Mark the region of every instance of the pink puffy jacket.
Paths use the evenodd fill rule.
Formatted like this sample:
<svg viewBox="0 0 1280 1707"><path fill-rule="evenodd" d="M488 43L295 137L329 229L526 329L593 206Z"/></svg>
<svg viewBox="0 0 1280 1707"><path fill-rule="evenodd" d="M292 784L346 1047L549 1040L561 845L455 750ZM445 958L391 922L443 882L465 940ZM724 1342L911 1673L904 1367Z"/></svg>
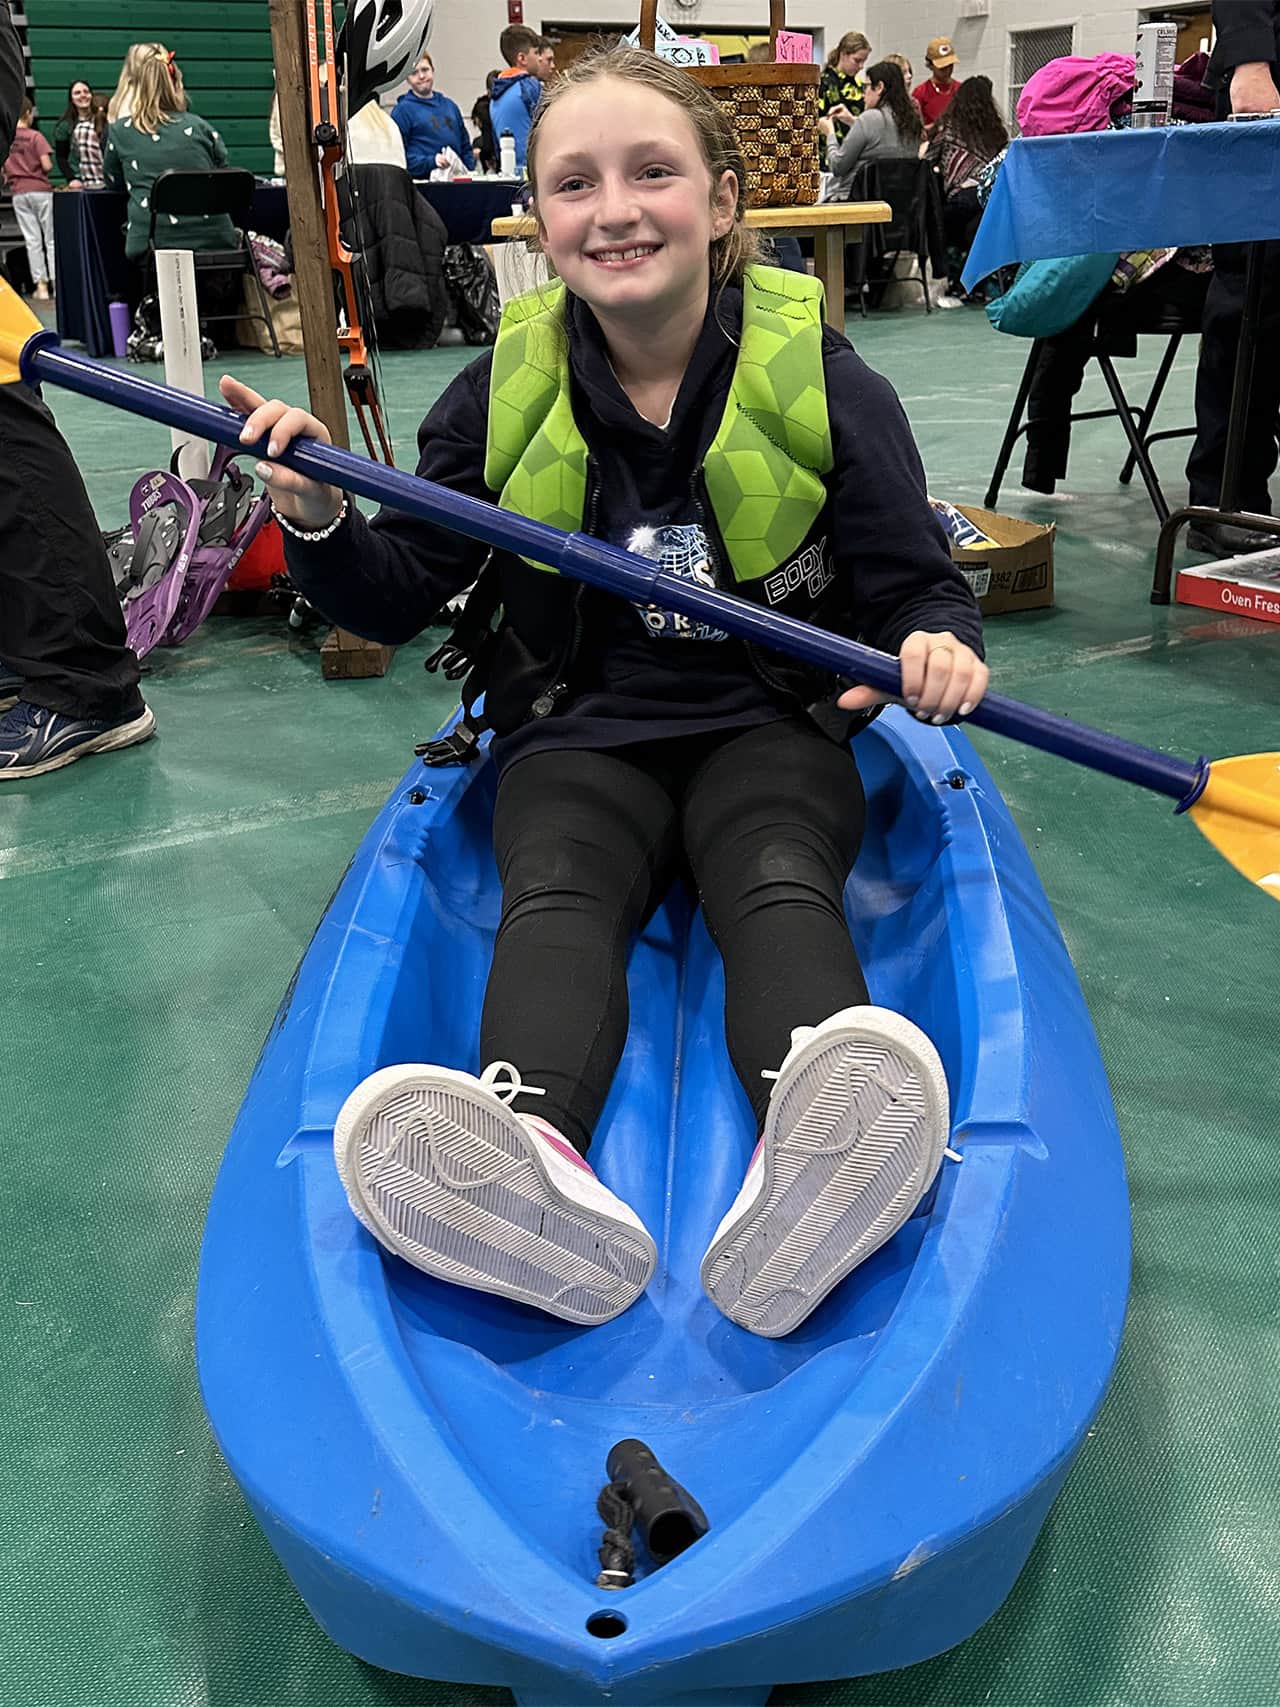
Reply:
<svg viewBox="0 0 1280 1707"><path fill-rule="evenodd" d="M1104 53L1093 57L1069 56L1056 59L1034 74L1024 86L1017 107L1017 121L1022 134L1029 137L1099 131L1108 128L1112 103L1133 91L1136 78L1136 59L1130 55Z"/></svg>

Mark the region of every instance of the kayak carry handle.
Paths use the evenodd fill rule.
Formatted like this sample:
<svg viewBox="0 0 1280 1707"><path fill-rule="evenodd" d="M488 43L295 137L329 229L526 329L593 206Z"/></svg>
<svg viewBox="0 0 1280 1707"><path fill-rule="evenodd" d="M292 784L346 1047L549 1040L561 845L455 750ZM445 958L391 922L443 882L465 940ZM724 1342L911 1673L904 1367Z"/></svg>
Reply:
<svg viewBox="0 0 1280 1707"><path fill-rule="evenodd" d="M648 1446L634 1438L619 1441L607 1455L607 1468L611 1481L609 1491L621 1496L631 1508L645 1546L655 1564L661 1566L683 1552L710 1529L707 1517L696 1500L669 1475Z"/></svg>

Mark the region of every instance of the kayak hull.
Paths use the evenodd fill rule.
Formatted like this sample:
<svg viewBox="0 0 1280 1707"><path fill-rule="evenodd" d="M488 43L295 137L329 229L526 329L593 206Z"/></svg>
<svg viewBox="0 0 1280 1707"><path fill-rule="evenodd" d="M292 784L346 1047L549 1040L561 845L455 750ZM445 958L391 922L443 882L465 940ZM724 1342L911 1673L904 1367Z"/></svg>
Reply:
<svg viewBox="0 0 1280 1707"><path fill-rule="evenodd" d="M934 1037L948 1074L958 1164L948 1163L919 1213L789 1338L767 1342L722 1319L698 1288L698 1260L741 1179L755 1134L724 1048L721 963L687 897L676 891L646 929L629 963L632 1028L591 1161L654 1232L660 1264L645 1298L614 1322L588 1330L427 1278L384 1254L349 1212L332 1163L332 1124L345 1095L365 1074L394 1061L429 1060L470 1069L499 894L489 847L492 769L410 771L370 829L304 957L265 1046L226 1153L209 1212L197 1304L197 1357L205 1405L220 1446L257 1519L317 1621L340 1646L391 1672L509 1687L526 1707L602 1702L750 1706L775 1686L905 1667L962 1641L996 1611L1017 1577L1102 1399L1120 1341L1128 1284L1128 1203L1114 1110L1082 995L1047 902L1008 813L962 732L928 729L891 711L857 740L872 827L846 902L874 1001L907 1013ZM711 1530L686 1553L614 1595L593 1586L601 1524L593 1509L610 1445L639 1436L706 1510Z"/></svg>

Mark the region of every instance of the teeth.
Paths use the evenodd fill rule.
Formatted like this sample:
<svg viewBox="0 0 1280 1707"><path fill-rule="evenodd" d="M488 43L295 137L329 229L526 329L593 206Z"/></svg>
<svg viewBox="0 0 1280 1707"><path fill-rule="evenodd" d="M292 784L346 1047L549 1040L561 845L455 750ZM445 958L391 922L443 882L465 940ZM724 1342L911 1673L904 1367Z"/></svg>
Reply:
<svg viewBox="0 0 1280 1707"><path fill-rule="evenodd" d="M633 247L622 250L596 251L594 258L601 261L609 261L628 260L650 254L655 251L656 245L646 245Z"/></svg>

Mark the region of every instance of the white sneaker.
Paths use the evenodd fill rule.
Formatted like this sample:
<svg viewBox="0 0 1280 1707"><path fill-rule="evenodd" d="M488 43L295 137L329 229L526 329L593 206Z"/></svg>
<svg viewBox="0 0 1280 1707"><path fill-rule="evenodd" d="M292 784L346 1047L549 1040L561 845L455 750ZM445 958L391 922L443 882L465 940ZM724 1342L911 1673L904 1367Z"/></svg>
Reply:
<svg viewBox="0 0 1280 1707"><path fill-rule="evenodd" d="M720 1310L738 1324L768 1338L792 1332L844 1277L881 1246L905 1223L933 1179L944 1155L949 1129L948 1091L940 1059L928 1037L904 1016L876 1006L845 1009L815 1027L798 1027L776 1079L762 1136L735 1202L718 1227L701 1265L702 1286Z"/></svg>
<svg viewBox="0 0 1280 1707"><path fill-rule="evenodd" d="M567 1321L597 1325L627 1309L643 1292L657 1263L654 1243L636 1214L597 1179L587 1162L546 1122L513 1111L506 1105L524 1086L512 1065L492 1063L480 1076L427 1064L386 1067L366 1078L347 1098L334 1125L335 1162L353 1212L384 1247L434 1277L528 1303Z"/></svg>
<svg viewBox="0 0 1280 1707"><path fill-rule="evenodd" d="M950 294L946 293L936 299L935 306L945 310L960 308L965 305L964 299Z"/></svg>

